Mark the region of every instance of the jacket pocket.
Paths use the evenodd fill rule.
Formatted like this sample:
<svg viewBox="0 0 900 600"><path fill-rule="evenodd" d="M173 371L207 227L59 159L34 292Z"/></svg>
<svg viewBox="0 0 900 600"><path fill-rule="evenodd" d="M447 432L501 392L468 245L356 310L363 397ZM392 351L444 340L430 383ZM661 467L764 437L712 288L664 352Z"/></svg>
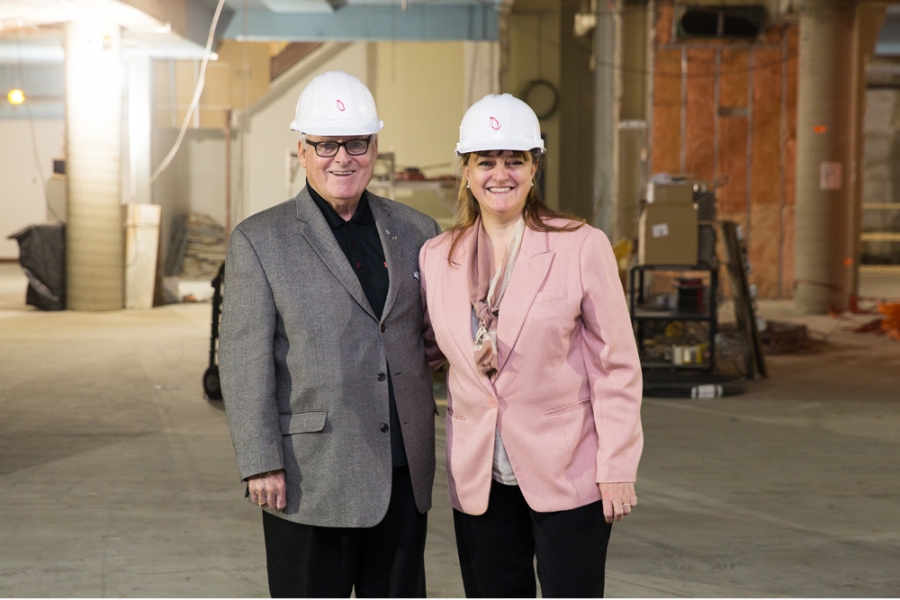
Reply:
<svg viewBox="0 0 900 600"><path fill-rule="evenodd" d="M327 411L322 410L320 411L307 411L295 413L283 414L279 415L281 431L283 435L287 435L303 433L318 432L322 431L325 427Z"/></svg>
<svg viewBox="0 0 900 600"><path fill-rule="evenodd" d="M584 399L577 402L559 407L544 413L545 416L553 416L570 412L585 408L590 405L590 399Z"/></svg>
<svg viewBox="0 0 900 600"><path fill-rule="evenodd" d="M565 287L561 287L557 288L553 288L542 291L536 294L533 301L534 306L552 302L558 302L566 299L567 296Z"/></svg>

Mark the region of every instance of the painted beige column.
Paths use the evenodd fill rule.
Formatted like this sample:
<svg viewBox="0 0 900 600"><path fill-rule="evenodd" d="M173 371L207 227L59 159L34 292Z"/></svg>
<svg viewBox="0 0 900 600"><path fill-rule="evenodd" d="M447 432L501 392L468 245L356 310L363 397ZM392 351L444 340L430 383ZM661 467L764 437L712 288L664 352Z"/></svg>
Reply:
<svg viewBox="0 0 900 600"><path fill-rule="evenodd" d="M74 310L115 310L124 307L124 264L123 219L121 199L121 142L122 93L121 30L117 24L85 21L67 23L65 31L66 122L68 201L67 246L67 290L68 308Z"/></svg>
<svg viewBox="0 0 900 600"><path fill-rule="evenodd" d="M801 10L800 28L798 89L794 306L799 313L823 313L829 310L846 310L849 306L855 258L851 253L853 228L848 219L854 200L854 181L852 174L856 164L853 156L854 102L854 54L856 5L836 0L805 0Z"/></svg>

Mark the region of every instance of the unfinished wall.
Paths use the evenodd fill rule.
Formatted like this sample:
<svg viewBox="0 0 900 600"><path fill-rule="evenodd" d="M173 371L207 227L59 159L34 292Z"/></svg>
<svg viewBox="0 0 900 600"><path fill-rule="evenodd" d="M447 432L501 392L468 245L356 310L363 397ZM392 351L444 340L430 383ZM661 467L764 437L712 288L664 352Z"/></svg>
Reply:
<svg viewBox="0 0 900 600"><path fill-rule="evenodd" d="M900 89L869 89L866 93L866 107L864 119L862 231L867 232L900 232L900 163ZM862 264L900 264L900 243L887 241L863 242L862 251Z"/></svg>
<svg viewBox="0 0 900 600"><path fill-rule="evenodd" d="M560 90L560 42L561 24L559 3L552 0L518 0L508 20L508 61L503 79L503 91L519 97L528 82L543 79ZM559 208L560 169L562 144L560 131L561 111L558 107L555 113L540 121L542 133L545 137L547 165L545 188L545 200L551 206ZM551 99L547 90L537 89L532 102L539 105L532 107L539 111L546 107ZM586 133L591 134L588 126Z"/></svg>
<svg viewBox="0 0 900 600"><path fill-rule="evenodd" d="M312 77L330 70L343 70L361 79L372 91L385 127L379 136L380 150L395 152L398 166L430 167L424 171L430 176L456 172L454 153L461 119L466 108L465 95L464 42L361 42L349 44L327 44L272 81L268 94L256 101L242 114L238 111L232 138L231 167L232 227L248 216L282 202L296 194L305 182L305 173L291 153L296 151L298 134L289 129L299 95ZM172 218L187 211L202 212L225 224L226 159L224 130L209 128L189 131L173 164L154 186L154 201L163 206L162 245L166 251ZM155 130L154 167L169 150L177 132L167 122Z"/></svg>
<svg viewBox="0 0 900 600"><path fill-rule="evenodd" d="M457 173L455 150L458 139L460 123L466 109L464 95L464 55L462 42L382 42L369 45L370 61L369 84L385 126L379 137L380 151L394 151L397 168L412 167L422 168L427 177Z"/></svg>
<svg viewBox="0 0 900 600"><path fill-rule="evenodd" d="M797 24L769 26L755 42L719 40L677 40L675 34L672 5L658 7L655 28L651 148L651 173L685 174L694 179L720 182L717 192L718 217L740 223L747 241L753 272L749 278L762 298L786 298L792 295L794 272L794 223L798 30Z"/></svg>
<svg viewBox="0 0 900 600"><path fill-rule="evenodd" d="M53 159L64 157L65 124L63 119L33 119L34 135L40 167L36 164L33 149L31 124L27 118L0 119L0 173L0 181L4 182L0 188L0 259L17 259L20 253L16 241L6 239L8 235L28 225L42 223L47 220L47 209L41 177L48 180L52 174Z"/></svg>

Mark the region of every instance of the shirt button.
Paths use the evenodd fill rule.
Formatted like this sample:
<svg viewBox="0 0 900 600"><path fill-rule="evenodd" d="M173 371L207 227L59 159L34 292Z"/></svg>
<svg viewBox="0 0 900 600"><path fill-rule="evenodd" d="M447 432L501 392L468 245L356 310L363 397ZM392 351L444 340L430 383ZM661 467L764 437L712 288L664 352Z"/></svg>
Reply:
<svg viewBox="0 0 900 600"><path fill-rule="evenodd" d="M383 373L378 373L376 377L378 381L383 381L386 379L386 375L382 372Z"/></svg>
<svg viewBox="0 0 900 600"><path fill-rule="evenodd" d="M390 428L389 428L388 424L384 423L380 425L380 430L382 433L386 433L388 432Z"/></svg>
<svg viewBox="0 0 900 600"><path fill-rule="evenodd" d="M385 332L385 325L383 324L380 325L380 330L382 333Z"/></svg>

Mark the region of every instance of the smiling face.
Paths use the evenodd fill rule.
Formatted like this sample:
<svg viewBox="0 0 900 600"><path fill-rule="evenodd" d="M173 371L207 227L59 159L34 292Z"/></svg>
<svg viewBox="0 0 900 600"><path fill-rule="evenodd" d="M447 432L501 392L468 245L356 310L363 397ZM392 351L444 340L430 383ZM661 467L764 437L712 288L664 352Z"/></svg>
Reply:
<svg viewBox="0 0 900 600"><path fill-rule="evenodd" d="M526 201L531 188L537 167L528 152L516 152L509 150L496 150L483 153L474 153L469 156L464 167L464 172L471 192L477 201L483 218L504 222L516 219L523 214Z"/></svg>
<svg viewBox="0 0 900 600"><path fill-rule="evenodd" d="M345 142L354 139L372 139L365 154L354 156L349 155L345 147L341 146L334 157L319 157L314 147L306 143L301 139L298 144L298 157L305 170L310 185L343 216L349 209L349 214L345 218L352 216L354 210L372 177L377 153L377 138L373 136L319 136L307 135L306 139L310 142L332 141Z"/></svg>

